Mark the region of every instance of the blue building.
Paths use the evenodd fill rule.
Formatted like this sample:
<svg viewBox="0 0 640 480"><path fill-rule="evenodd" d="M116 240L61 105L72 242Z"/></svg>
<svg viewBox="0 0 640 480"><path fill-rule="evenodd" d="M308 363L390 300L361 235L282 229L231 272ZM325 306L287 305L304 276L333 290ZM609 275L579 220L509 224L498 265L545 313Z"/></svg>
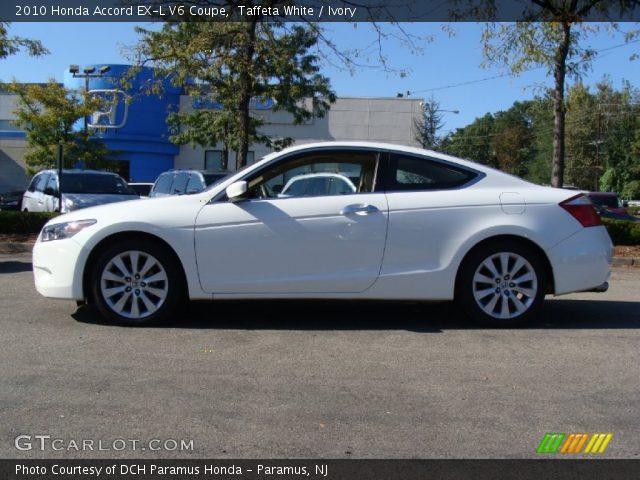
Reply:
<svg viewBox="0 0 640 480"><path fill-rule="evenodd" d="M99 129L97 135L102 138L110 149L119 152L122 165L120 172L128 181L153 182L160 173L172 168L221 169L222 147L214 145L205 147L185 145L179 147L169 142L170 132L166 122L167 114L173 111L187 112L205 108L217 109L218 105L200 102L186 95L166 79L161 81L162 94L147 94L153 83L158 81L151 68L141 68L123 87L122 79L128 76L131 66L95 64L77 70L75 75L68 69L64 75L64 86L71 89L108 90L122 90L129 99L126 122L118 129ZM422 114L422 99L387 97L383 98L341 97L334 104L324 118L313 118L300 124L294 124L293 117L285 111L272 112L270 102L252 102L253 115L261 117L263 123L262 132L275 138L290 137L297 144L330 140L369 140L410 145L416 145L413 127L414 120ZM11 123L16 99L14 94L0 92L0 192L24 188L29 179L25 171L24 156L26 145L25 134ZM124 122L126 100L119 94L110 112L93 116L89 123L103 123L107 120L115 126ZM251 145L248 157L250 163L271 152L265 145ZM236 169L235 158L229 158L228 170ZM81 121L77 128L84 128Z"/></svg>

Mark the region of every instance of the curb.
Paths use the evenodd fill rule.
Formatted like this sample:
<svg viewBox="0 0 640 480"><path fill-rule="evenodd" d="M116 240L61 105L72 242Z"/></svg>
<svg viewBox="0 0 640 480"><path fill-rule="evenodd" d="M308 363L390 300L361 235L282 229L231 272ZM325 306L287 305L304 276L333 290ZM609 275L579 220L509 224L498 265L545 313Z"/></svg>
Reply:
<svg viewBox="0 0 640 480"><path fill-rule="evenodd" d="M625 266L640 267L640 258L632 257L613 257L612 266L617 267L621 266Z"/></svg>
<svg viewBox="0 0 640 480"><path fill-rule="evenodd" d="M0 242L0 254L30 253L33 249L34 243L30 242Z"/></svg>

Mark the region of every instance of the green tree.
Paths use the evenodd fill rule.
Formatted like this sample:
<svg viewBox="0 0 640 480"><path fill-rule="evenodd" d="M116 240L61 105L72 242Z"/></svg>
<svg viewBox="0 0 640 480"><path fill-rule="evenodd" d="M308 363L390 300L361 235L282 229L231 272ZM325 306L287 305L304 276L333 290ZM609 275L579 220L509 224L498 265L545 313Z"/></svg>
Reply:
<svg viewBox="0 0 640 480"><path fill-rule="evenodd" d="M100 109L103 105L103 100L66 89L52 79L45 85L22 84L15 82L8 85L8 90L16 94L18 99L14 123L26 132L27 147L25 155L26 164L30 173L46 168L55 167L57 145L62 144L64 149L65 167L71 167L81 160L89 168L114 168L113 160L114 152L109 151L102 141L90 137L91 133L74 127L79 120Z"/></svg>
<svg viewBox="0 0 640 480"><path fill-rule="evenodd" d="M520 176L524 176L528 174L530 164L535 156L535 145L530 108L530 102L515 102L513 106L507 110L496 113L491 143L498 167L502 170Z"/></svg>
<svg viewBox="0 0 640 480"><path fill-rule="evenodd" d="M414 118L413 124L415 140L425 149L438 149L442 138L438 135L438 131L444 126L443 117L440 108L440 104L433 97L423 103L421 115L419 118Z"/></svg>
<svg viewBox="0 0 640 480"><path fill-rule="evenodd" d="M10 22L0 22L0 59L13 55L19 52L20 50L25 49L30 56L41 56L49 53L49 51L44 47L40 41L16 36L9 36L8 29Z"/></svg>
<svg viewBox="0 0 640 480"><path fill-rule="evenodd" d="M595 97L598 103L597 107L599 150L598 172L603 174L599 177L599 186L601 190L618 192L625 198L640 198L640 92L626 82L621 90L613 90L609 82L600 82L596 87Z"/></svg>
<svg viewBox="0 0 640 480"><path fill-rule="evenodd" d="M535 136L533 132L531 109L531 102L516 102L509 110L486 114L465 127L458 129L442 141L442 149L448 153L470 159L478 162L522 177L528 173L529 165L535 157Z"/></svg>
<svg viewBox="0 0 640 480"><path fill-rule="evenodd" d="M605 19L610 15L621 16L637 7L637 0L532 0L529 6L523 7L523 17L526 21L511 23L487 23L482 36L486 64L504 65L515 75L531 68L545 66L554 79L552 92L554 119L553 126L553 142L551 184L557 187L562 186L564 181L565 161L565 81L567 76L578 76L589 69L595 52L584 45L584 41L592 34L600 29L600 25L586 22L597 15L601 19ZM494 4L493 0L484 0L484 5L490 11ZM623 35L627 41L636 33ZM610 29L615 29L616 23L608 23Z"/></svg>
<svg viewBox="0 0 640 480"><path fill-rule="evenodd" d="M482 117L477 118L470 124L462 128L458 128L443 139L441 143L441 148L444 152L464 158L472 160L482 164L494 167L498 166L491 142L492 133L495 120L492 114L488 113Z"/></svg>
<svg viewBox="0 0 640 480"><path fill-rule="evenodd" d="M215 102L221 109L208 112L183 112L170 116L169 121L181 125L187 131L174 135L176 143L190 143L207 146L222 142L226 151L237 150L238 169L246 164L248 148L251 143L262 143L274 148L280 148L291 143L291 139L273 139L259 131L264 121L250 109L252 100L273 101L272 110L288 112L297 124L316 116L323 116L335 98L328 79L319 73L318 57L312 52L318 41L318 30L309 25L294 25L276 22L267 22L256 16L244 22L186 22L166 23L160 31L136 29L143 36L137 48L141 64L149 63L155 67L158 75L170 77L173 83L184 87L188 94L206 102Z"/></svg>

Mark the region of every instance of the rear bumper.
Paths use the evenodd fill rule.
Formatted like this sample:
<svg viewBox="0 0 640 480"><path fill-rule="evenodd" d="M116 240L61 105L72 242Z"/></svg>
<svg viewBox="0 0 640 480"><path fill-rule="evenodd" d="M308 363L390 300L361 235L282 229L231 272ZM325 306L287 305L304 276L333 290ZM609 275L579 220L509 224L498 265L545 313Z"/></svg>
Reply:
<svg viewBox="0 0 640 480"><path fill-rule="evenodd" d="M598 289L610 278L613 253L613 245L604 225L582 229L578 232L555 246L547 252L553 269L555 284L555 294L560 294Z"/></svg>

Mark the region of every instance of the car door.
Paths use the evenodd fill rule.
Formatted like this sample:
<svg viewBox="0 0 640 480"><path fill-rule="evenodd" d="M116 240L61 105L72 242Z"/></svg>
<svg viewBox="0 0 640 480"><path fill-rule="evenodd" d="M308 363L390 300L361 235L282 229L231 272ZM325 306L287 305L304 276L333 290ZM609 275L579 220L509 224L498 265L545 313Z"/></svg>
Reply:
<svg viewBox="0 0 640 480"><path fill-rule="evenodd" d="M44 202L45 199L44 190L46 186L51 175L47 172L43 172L45 173L41 173L35 185L34 191L31 194L28 203L28 207L27 207L30 212L41 212L45 211L45 207Z"/></svg>
<svg viewBox="0 0 640 480"><path fill-rule="evenodd" d="M379 157L376 151L354 150L322 150L289 157L266 166L246 178L248 190L246 199L233 202L224 198L216 199L203 207L197 216L195 228L195 245L199 276L204 291L213 293L264 294L344 293L365 291L378 277L384 251L388 216L387 202L384 193L374 191L374 179ZM354 178L358 191L340 195L327 191L313 196L277 196L289 179L307 173L311 175L319 171L330 171Z"/></svg>
<svg viewBox="0 0 640 480"><path fill-rule="evenodd" d="M23 195L21 207L21 210L26 211L33 211L33 204L37 202L35 195L37 185L41 178L43 174L39 172L39 174L34 175L26 190Z"/></svg>

